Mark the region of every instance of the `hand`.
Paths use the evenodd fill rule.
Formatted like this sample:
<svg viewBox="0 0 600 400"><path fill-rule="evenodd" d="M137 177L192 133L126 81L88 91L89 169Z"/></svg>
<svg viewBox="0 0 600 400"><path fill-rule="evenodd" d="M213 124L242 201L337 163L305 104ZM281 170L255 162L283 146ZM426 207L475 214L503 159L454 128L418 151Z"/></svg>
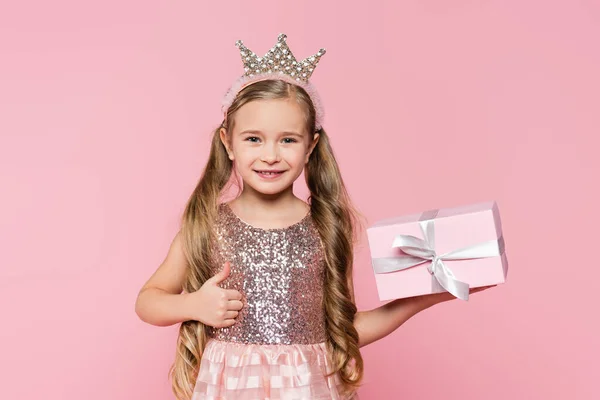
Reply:
<svg viewBox="0 0 600 400"><path fill-rule="evenodd" d="M445 292L431 294L419 297L423 302L425 307L429 307L439 303L456 299L453 295L449 293L444 291ZM470 288L469 295L470 295L489 289L498 285L490 285L486 286L474 288Z"/></svg>
<svg viewBox="0 0 600 400"><path fill-rule="evenodd" d="M486 286L474 288L470 288L469 295L480 292L486 290L490 288L496 287L498 285L488 285L490 286Z"/></svg>
<svg viewBox="0 0 600 400"><path fill-rule="evenodd" d="M231 289L224 289L218 286L222 282L230 275L230 263L226 262L222 270L204 283L198 291L186 294L186 304L189 310L193 320L197 320L207 325L217 328L222 328L232 326L236 321L235 319L238 315L239 310L243 309L242 295L239 291Z"/></svg>

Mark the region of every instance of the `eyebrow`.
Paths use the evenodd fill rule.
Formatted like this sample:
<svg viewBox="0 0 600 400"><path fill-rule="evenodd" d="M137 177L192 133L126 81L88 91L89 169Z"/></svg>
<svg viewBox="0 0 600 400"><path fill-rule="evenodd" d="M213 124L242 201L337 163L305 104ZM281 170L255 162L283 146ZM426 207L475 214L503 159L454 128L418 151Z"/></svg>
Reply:
<svg viewBox="0 0 600 400"><path fill-rule="evenodd" d="M282 133L280 134L295 136L299 137L303 137L303 135L294 131L284 131L279 133ZM259 130L246 130L239 133L242 135L243 134L263 134L263 132Z"/></svg>

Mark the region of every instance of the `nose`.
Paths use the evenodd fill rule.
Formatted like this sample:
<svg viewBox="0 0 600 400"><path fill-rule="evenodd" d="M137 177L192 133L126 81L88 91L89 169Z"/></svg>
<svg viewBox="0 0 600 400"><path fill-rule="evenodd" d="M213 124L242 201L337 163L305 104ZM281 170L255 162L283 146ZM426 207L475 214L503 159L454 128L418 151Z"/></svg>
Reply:
<svg viewBox="0 0 600 400"><path fill-rule="evenodd" d="M279 150L276 144L272 143L274 144L265 144L261 153L261 161L271 164L276 162L279 161Z"/></svg>

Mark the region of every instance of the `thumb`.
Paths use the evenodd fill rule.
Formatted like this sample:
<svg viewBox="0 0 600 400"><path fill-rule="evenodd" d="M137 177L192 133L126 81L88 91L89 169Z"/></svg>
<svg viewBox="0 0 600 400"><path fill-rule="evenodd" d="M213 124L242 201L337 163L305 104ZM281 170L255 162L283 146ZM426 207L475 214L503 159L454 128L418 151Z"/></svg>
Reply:
<svg viewBox="0 0 600 400"><path fill-rule="evenodd" d="M223 269L219 272L211 279L213 283L218 284L225 280L229 275L230 273L230 263L226 262L224 265Z"/></svg>

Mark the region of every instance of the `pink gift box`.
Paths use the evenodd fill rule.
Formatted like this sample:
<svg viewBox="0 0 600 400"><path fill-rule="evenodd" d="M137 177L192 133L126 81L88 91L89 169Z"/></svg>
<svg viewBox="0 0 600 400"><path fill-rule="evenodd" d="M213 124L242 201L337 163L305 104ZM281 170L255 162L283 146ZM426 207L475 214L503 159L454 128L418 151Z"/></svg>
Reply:
<svg viewBox="0 0 600 400"><path fill-rule="evenodd" d="M468 287L472 288L505 283L509 264L505 253L499 211L496 202L490 201L471 205L433 210L379 221L367 229L367 234L379 297L381 301L422 295L441 292L447 290L464 300L468 300Z"/></svg>

